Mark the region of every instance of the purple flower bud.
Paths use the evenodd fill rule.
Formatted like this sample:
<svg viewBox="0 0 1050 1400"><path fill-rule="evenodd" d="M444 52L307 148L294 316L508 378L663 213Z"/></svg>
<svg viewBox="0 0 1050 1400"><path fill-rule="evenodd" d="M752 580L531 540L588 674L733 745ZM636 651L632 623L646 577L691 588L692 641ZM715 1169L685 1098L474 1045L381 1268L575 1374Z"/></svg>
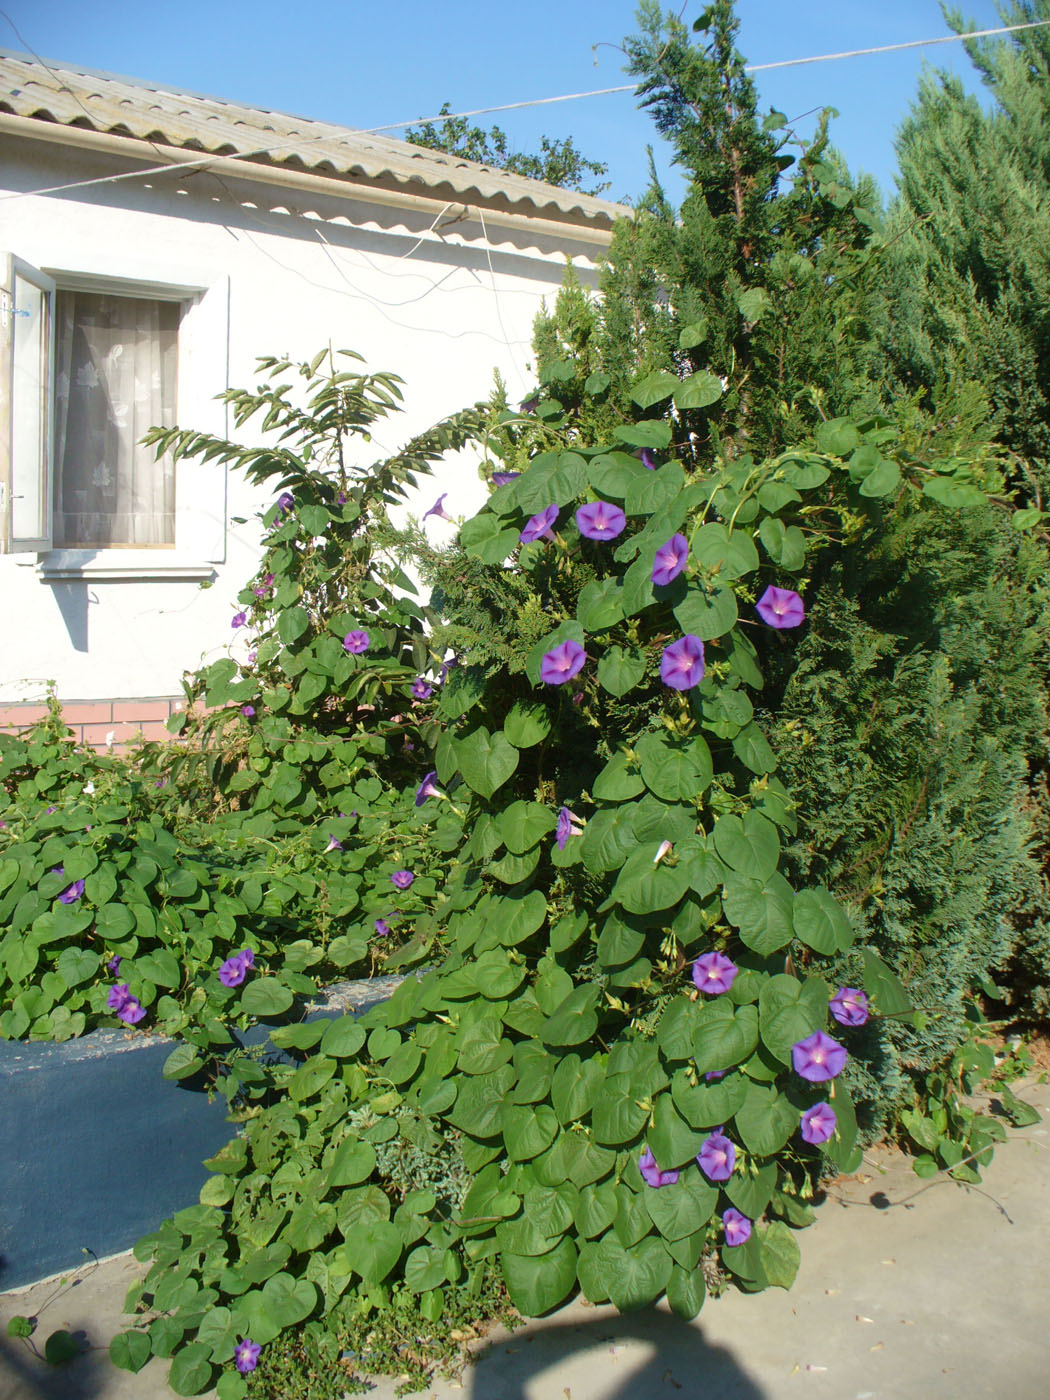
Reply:
<svg viewBox="0 0 1050 1400"><path fill-rule="evenodd" d="M85 884L83 879L78 879L72 883L69 887L58 896L60 902L67 905L74 903L80 899L84 892Z"/></svg>
<svg viewBox="0 0 1050 1400"><path fill-rule="evenodd" d="M722 1215L725 1238L725 1242L728 1247L735 1247L744 1243L750 1238L752 1230L752 1221L734 1208L730 1207Z"/></svg>
<svg viewBox="0 0 1050 1400"><path fill-rule="evenodd" d="M704 1142L696 1159L701 1169L711 1181L726 1181L731 1176L735 1165L736 1153L734 1144L722 1134L721 1129L716 1129Z"/></svg>
<svg viewBox="0 0 1050 1400"><path fill-rule="evenodd" d="M841 1025L855 1027L864 1025L869 1018L869 1004L867 996L863 990L841 987L830 1000L829 1005L832 1016Z"/></svg>
<svg viewBox="0 0 1050 1400"><path fill-rule="evenodd" d="M325 854L334 851L341 851L344 849L342 844L334 835L330 835L328 844L325 850Z"/></svg>
<svg viewBox="0 0 1050 1400"><path fill-rule="evenodd" d="M122 955L113 955L105 964L106 970L112 975L116 976L122 959Z"/></svg>
<svg viewBox="0 0 1050 1400"><path fill-rule="evenodd" d="M592 540L605 541L618 537L626 527L626 518L622 509L603 501L582 505L576 512L576 522L581 535Z"/></svg>
<svg viewBox="0 0 1050 1400"><path fill-rule="evenodd" d="M385 919L380 918L375 920L374 924L375 932L381 936L386 936L390 934L390 926Z"/></svg>
<svg viewBox="0 0 1050 1400"><path fill-rule="evenodd" d="M657 463L652 453L648 448L642 447L636 451L635 455L640 459L645 468L651 471L657 470Z"/></svg>
<svg viewBox="0 0 1050 1400"><path fill-rule="evenodd" d="M436 785L437 771L431 771L425 776L416 793L415 804L417 808L422 806L429 797L441 797L442 795Z"/></svg>
<svg viewBox="0 0 1050 1400"><path fill-rule="evenodd" d="M791 629L798 626L805 620L805 609L801 597L794 590L782 589L769 585L756 605L756 610L764 623L777 630Z"/></svg>
<svg viewBox="0 0 1050 1400"><path fill-rule="evenodd" d="M553 504L532 516L520 533L520 539L522 543L529 543L537 540L542 537L552 538L551 528L558 518L559 514L559 506Z"/></svg>
<svg viewBox="0 0 1050 1400"><path fill-rule="evenodd" d="M234 631L247 625L247 614L244 610L235 614L231 620L231 627Z"/></svg>
<svg viewBox="0 0 1050 1400"><path fill-rule="evenodd" d="M247 704L241 707L241 714L247 718L251 718L255 716L256 712L254 706Z"/></svg>
<svg viewBox="0 0 1050 1400"><path fill-rule="evenodd" d="M737 966L720 952L713 951L702 955L693 963L692 972L693 981L699 990L710 995L718 995L729 991L738 972Z"/></svg>
<svg viewBox="0 0 1050 1400"><path fill-rule="evenodd" d="M846 1049L823 1031L817 1030L808 1037L792 1046L792 1060L795 1071L799 1076L811 1082L824 1082L837 1076L845 1066L848 1056Z"/></svg>
<svg viewBox="0 0 1050 1400"><path fill-rule="evenodd" d="M275 516L275 520L280 518L282 514L293 509L294 501L292 494L288 492L284 492L279 497L277 503L277 511Z"/></svg>
<svg viewBox="0 0 1050 1400"><path fill-rule="evenodd" d="M361 654L368 650L370 643L370 638L368 632L361 630L348 632L344 639L344 649L350 654Z"/></svg>
<svg viewBox="0 0 1050 1400"><path fill-rule="evenodd" d="M433 516L440 518L447 521L451 521L452 517L448 515L444 508L443 504L447 497L447 493L439 496L435 502L424 514L423 519Z"/></svg>
<svg viewBox="0 0 1050 1400"><path fill-rule="evenodd" d="M562 806L559 810L556 827L555 839L559 849L564 850L572 836L581 834L582 823L578 817L569 810L566 806Z"/></svg>
<svg viewBox="0 0 1050 1400"><path fill-rule="evenodd" d="M413 872L405 869L393 872L390 877L393 884L398 890L405 891L409 889L415 878Z"/></svg>
<svg viewBox="0 0 1050 1400"><path fill-rule="evenodd" d="M64 875L64 866L60 864L49 871L50 874L58 876Z"/></svg>
<svg viewBox="0 0 1050 1400"><path fill-rule="evenodd" d="M337 504L341 506L345 505L348 498L346 492L340 490L337 495Z"/></svg>
<svg viewBox="0 0 1050 1400"><path fill-rule="evenodd" d="M829 1140L835 1131L837 1120L835 1113L826 1102L821 1102L806 1110L801 1116L800 1133L804 1141L812 1145L819 1145Z"/></svg>
<svg viewBox="0 0 1050 1400"><path fill-rule="evenodd" d="M727 1070L717 1070L705 1072L704 1077L705 1081L708 1082L717 1081L724 1077L729 1071Z"/></svg>
<svg viewBox="0 0 1050 1400"><path fill-rule="evenodd" d="M703 641L691 634L687 634L678 641L664 648L660 665L661 680L669 687L680 690L687 690L698 684L704 676L705 660Z"/></svg>
<svg viewBox="0 0 1050 1400"><path fill-rule="evenodd" d="M262 1345L254 1343L249 1337L238 1339L238 1343L234 1350L234 1357L236 1369L243 1374L251 1373L256 1368Z"/></svg>
<svg viewBox="0 0 1050 1400"><path fill-rule="evenodd" d="M539 394L535 393L520 402L520 412L528 414L533 413L537 407L539 402Z"/></svg>
<svg viewBox="0 0 1050 1400"><path fill-rule="evenodd" d="M519 478L521 474L521 472L494 472L491 477L492 484L497 487L502 487Z"/></svg>
<svg viewBox="0 0 1050 1400"><path fill-rule="evenodd" d="M561 685L576 676L583 667L586 660L586 654L584 649L576 640L568 639L545 654L541 660L540 677L543 682L553 685Z"/></svg>
<svg viewBox="0 0 1050 1400"><path fill-rule="evenodd" d="M679 1172L675 1170L660 1170L650 1149L646 1146L638 1162L639 1169L643 1178L650 1187L657 1188L675 1184L679 1178Z"/></svg>
<svg viewBox="0 0 1050 1400"><path fill-rule="evenodd" d="M656 551L651 577L655 586L667 586L682 573L688 560L688 542L682 534L677 533Z"/></svg>

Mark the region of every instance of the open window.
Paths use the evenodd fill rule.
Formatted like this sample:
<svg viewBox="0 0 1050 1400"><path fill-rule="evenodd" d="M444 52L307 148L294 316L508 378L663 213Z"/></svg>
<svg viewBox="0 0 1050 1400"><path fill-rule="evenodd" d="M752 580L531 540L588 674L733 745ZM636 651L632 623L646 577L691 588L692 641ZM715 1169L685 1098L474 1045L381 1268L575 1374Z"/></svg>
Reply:
<svg viewBox="0 0 1050 1400"><path fill-rule="evenodd" d="M225 482L213 467L205 480L192 462L176 464L140 442L149 427L179 424L223 431L214 418L215 397L225 388L228 288L225 277L204 286L139 280L55 269L39 270L11 254L0 255L4 280L0 320L0 552L38 553L43 577L97 576L124 577L206 574L203 564L222 561L225 551Z"/></svg>

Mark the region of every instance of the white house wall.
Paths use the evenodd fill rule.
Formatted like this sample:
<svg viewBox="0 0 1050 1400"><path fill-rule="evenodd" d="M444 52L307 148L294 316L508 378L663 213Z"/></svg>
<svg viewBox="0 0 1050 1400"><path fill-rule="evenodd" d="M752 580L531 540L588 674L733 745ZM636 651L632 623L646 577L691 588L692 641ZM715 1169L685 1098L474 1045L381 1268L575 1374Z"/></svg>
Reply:
<svg viewBox="0 0 1050 1400"><path fill-rule="evenodd" d="M180 284L199 275L228 290L228 344L206 346L207 378L214 380L227 362L227 383L214 382L214 391L257 383L256 358L267 353L307 359L328 343L363 353L369 369L394 371L403 377L406 411L378 430L374 455L383 454L440 417L487 395L498 369L515 400L534 386L529 366L532 322L543 300L555 296L570 256L585 285L593 285L595 248L488 224L489 243L476 220L450 224L438 205L418 214L190 171L96 185L56 194L33 195L30 190L121 173L131 167L112 157L43 141L0 140L0 246L37 267ZM45 581L37 556L0 556L0 593L3 603L0 704L37 699L51 680L63 700L177 694L182 674L228 647L235 595L253 571L260 548L254 512L269 503L232 472L227 483L225 550L212 551L214 579L203 589L199 579L75 578ZM443 491L450 514L472 512L485 499L474 461L463 454L424 485L415 504L419 514ZM222 427L222 410L199 395L181 426ZM431 520L440 538L448 538L453 527ZM253 442L250 424L240 436Z"/></svg>

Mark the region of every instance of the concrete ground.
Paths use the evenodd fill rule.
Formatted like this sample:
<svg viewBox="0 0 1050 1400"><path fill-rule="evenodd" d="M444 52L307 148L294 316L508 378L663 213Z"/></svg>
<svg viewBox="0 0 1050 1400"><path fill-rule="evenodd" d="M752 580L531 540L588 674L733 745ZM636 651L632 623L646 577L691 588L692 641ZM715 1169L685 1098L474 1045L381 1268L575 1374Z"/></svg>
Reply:
<svg viewBox="0 0 1050 1400"><path fill-rule="evenodd" d="M870 1153L860 1173L834 1186L813 1227L800 1236L803 1266L793 1290L709 1300L693 1324L683 1324L661 1308L621 1318L612 1310L576 1303L511 1335L493 1333L459 1383L435 1382L423 1392L425 1400L730 1400L1036 1400L1050 1398L1050 1084L1029 1082L1016 1091L1045 1115L1043 1123L1010 1132L978 1189L940 1179L929 1185L915 1177L906 1158L887 1149ZM114 1369L104 1348L120 1324L123 1295L141 1268L129 1254L106 1261L70 1288L40 1283L25 1292L0 1295L0 1400L169 1400L165 1363L155 1360L137 1376ZM72 1332L87 1350L61 1369L47 1367L24 1343L6 1336L7 1319L15 1313L39 1316L38 1343L60 1327ZM375 1400L393 1400L395 1382L384 1380L371 1392Z"/></svg>

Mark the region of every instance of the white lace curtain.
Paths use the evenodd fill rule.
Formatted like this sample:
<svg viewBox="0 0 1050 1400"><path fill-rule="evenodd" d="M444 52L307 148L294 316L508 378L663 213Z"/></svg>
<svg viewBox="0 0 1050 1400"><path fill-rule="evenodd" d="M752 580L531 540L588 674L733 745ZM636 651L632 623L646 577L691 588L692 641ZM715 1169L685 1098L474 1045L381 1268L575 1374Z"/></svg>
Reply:
<svg viewBox="0 0 1050 1400"><path fill-rule="evenodd" d="M154 449L139 445L148 427L175 423L177 335L180 310L179 303L96 293L59 292L56 310L56 483L55 544L63 547L166 546L174 545L175 471L169 458L156 459Z"/></svg>

